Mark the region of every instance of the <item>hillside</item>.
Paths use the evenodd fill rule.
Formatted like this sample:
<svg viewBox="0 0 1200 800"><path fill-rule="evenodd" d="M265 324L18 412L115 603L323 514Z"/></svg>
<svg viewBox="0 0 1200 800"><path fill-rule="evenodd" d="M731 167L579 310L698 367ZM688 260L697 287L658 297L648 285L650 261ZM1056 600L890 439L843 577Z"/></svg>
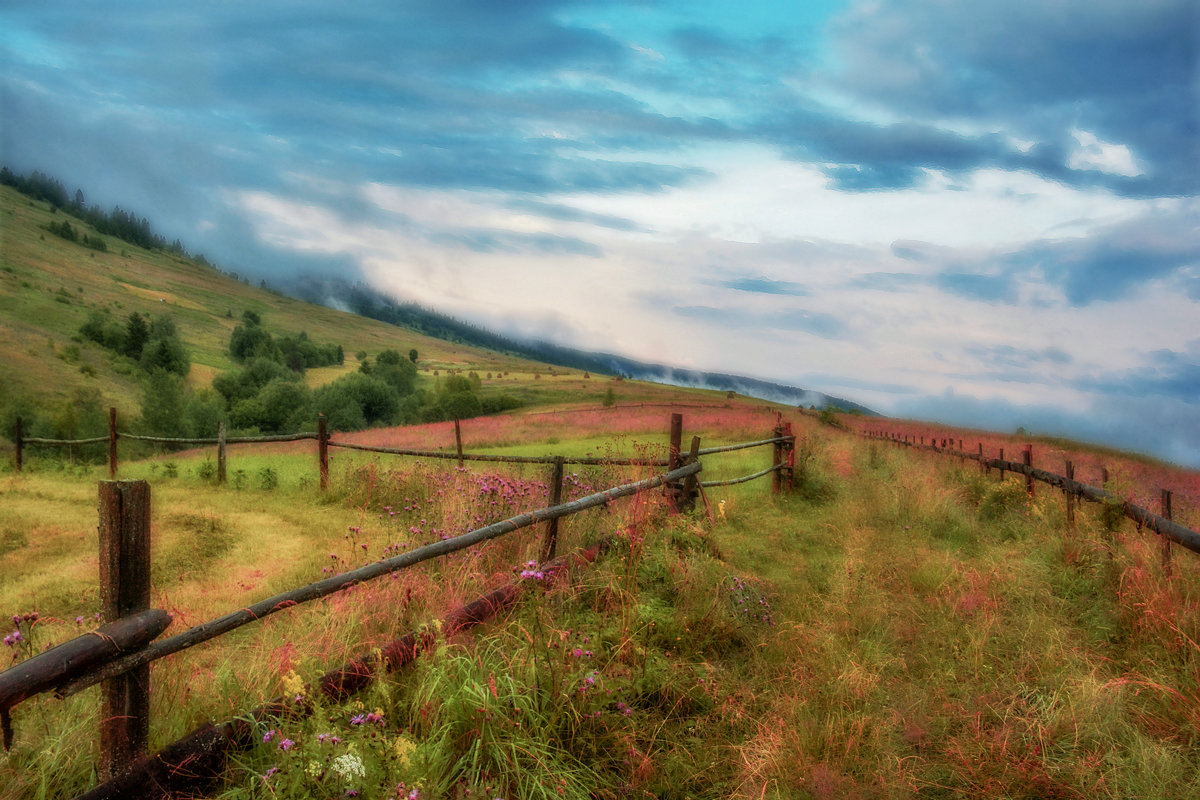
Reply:
<svg viewBox="0 0 1200 800"><path fill-rule="evenodd" d="M142 391L140 374L126 361L77 335L91 312L106 312L119 321L135 311L147 317L170 315L193 362L186 381L196 389L210 385L215 376L236 366L228 351L230 335L245 311L256 312L274 335L306 333L315 342L341 345L347 355L345 365L308 370L306 381L316 387L358 367L353 354L363 351L372 357L385 349L418 350L418 385L430 386L448 370L476 371L482 380L481 394L504 392L527 404L601 401L611 381L553 367L516 355L445 341L413 330L296 299L242 282L206 264L169 251L144 249L98 232L81 221L0 185L0 398L52 413L66 406L81 391L98 391L104 405L114 405L125 419L137 415ZM679 396L679 390L624 380L617 395L623 400L644 402ZM66 240L49 230L66 218L92 241L103 240L103 250Z"/></svg>

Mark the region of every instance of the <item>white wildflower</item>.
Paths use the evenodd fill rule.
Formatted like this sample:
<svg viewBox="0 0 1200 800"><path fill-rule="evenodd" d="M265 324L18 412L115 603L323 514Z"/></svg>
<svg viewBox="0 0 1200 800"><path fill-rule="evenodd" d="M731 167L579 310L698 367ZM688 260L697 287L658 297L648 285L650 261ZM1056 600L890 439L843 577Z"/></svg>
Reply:
<svg viewBox="0 0 1200 800"><path fill-rule="evenodd" d="M340 756L333 760L331 767L332 771L338 775L344 781L349 782L366 777L366 771L362 760L356 755L352 753L348 753Z"/></svg>

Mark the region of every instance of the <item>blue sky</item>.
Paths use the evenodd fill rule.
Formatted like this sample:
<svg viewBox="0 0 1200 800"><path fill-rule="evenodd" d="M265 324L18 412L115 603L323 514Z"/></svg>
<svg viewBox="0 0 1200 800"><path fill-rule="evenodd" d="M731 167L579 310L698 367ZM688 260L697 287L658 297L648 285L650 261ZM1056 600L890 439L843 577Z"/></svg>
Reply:
<svg viewBox="0 0 1200 800"><path fill-rule="evenodd" d="M9 2L0 9L0 160L19 171L43 170L87 191L89 201L146 214L163 234L242 274L337 273L500 331L682 366L752 375L842 395L890 413L1007 429L1017 427L1087 437L1200 466L1200 5L1194 0L857 0L810 2L382 2Z"/></svg>

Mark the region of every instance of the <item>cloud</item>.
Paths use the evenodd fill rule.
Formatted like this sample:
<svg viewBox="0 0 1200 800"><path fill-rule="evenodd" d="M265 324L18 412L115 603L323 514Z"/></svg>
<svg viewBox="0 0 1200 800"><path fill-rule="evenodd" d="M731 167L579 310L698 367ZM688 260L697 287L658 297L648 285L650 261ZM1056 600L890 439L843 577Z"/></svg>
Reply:
<svg viewBox="0 0 1200 800"><path fill-rule="evenodd" d="M1194 114L1197 92L1196 52L1200 7L1189 0L1152 0L1134 5L1116 0L1027 0L958 4L930 0L858 2L835 23L835 48L841 68L831 84L859 103L901 115L956 121L987 130L1002 130L1033 143L1026 163L1049 177L1085 184L1097 183L1134 196L1196 194L1200 178L1193 166L1200 161ZM1078 141L1079 130L1108 149L1097 152L1090 141ZM1141 175L1126 167L1135 162Z"/></svg>
<svg viewBox="0 0 1200 800"><path fill-rule="evenodd" d="M801 284L790 281L773 280L761 277L743 277L719 282L719 286L742 292L786 296L804 296L809 293Z"/></svg>
<svg viewBox="0 0 1200 800"><path fill-rule="evenodd" d="M1052 346L1035 350L1015 347L1011 345L994 345L990 346L974 344L965 347L964 352L976 359L992 365L1025 368L1037 366L1064 366L1073 363L1074 359L1070 354L1058 347Z"/></svg>
<svg viewBox="0 0 1200 800"><path fill-rule="evenodd" d="M674 306L670 311L678 316L701 321L726 329L734 328L759 330L765 333L771 331L790 331L806 333L824 339L841 339L849 333L844 321L832 315L798 309L777 310L764 313L750 310L695 305L691 306Z"/></svg>

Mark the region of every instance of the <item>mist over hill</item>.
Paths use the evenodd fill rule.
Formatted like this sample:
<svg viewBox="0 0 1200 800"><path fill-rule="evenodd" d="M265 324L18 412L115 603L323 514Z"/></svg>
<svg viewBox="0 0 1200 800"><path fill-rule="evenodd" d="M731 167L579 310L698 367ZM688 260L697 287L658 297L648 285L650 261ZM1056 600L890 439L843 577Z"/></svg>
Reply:
<svg viewBox="0 0 1200 800"><path fill-rule="evenodd" d="M564 367L684 387L728 391L769 401L798 406L822 408L829 406L846 411L874 415L874 411L857 403L809 389L743 376L681 368L636 360L615 354L580 350L541 340L528 341L505 336L414 303L399 301L363 283L310 275L299 279L283 289L302 299L397 325L409 327L427 335L525 357Z"/></svg>

